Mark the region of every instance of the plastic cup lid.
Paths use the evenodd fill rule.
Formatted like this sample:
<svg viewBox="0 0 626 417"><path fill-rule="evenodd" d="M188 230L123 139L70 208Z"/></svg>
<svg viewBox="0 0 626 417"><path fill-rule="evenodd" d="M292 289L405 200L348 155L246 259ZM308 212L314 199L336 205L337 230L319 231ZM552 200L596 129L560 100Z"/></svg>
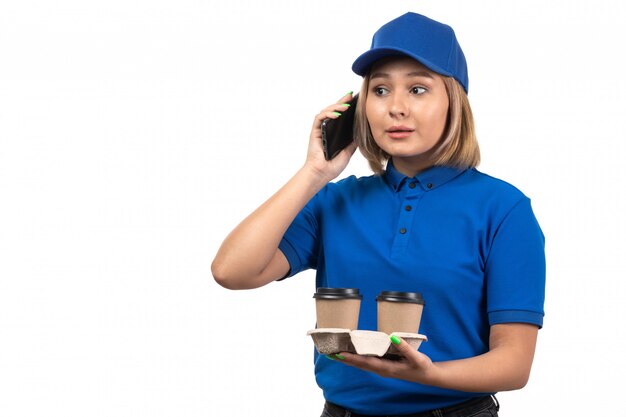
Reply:
<svg viewBox="0 0 626 417"><path fill-rule="evenodd" d="M406 303L425 304L424 300L421 293L415 292L386 291L382 291L376 298L377 301L400 302Z"/></svg>
<svg viewBox="0 0 626 417"><path fill-rule="evenodd" d="M359 289L355 288L335 288L319 287L313 297L317 299L356 299L361 300L363 296L360 294Z"/></svg>

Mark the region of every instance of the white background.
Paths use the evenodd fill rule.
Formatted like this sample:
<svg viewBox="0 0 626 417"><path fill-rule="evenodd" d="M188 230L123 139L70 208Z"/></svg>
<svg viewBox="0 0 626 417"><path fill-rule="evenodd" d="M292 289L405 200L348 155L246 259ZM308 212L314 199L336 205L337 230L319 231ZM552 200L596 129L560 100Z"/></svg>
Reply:
<svg viewBox="0 0 626 417"><path fill-rule="evenodd" d="M314 276L311 272L253 291L228 292L213 281L209 266L225 234L291 176L303 162L311 122L318 110L360 86L360 78L350 71L351 62L367 48L377 27L411 9L454 26L469 63L470 92L483 158L482 171L511 182L532 198L533 206L547 238L548 275L545 326L540 335L531 381L524 390L500 394L501 416L610 414L623 400L626 303L624 164L626 71L623 56L625 5L618 1L318 1L270 1L130 0L86 1L2 0L0 8L0 416L319 416L323 400L312 374L313 343L305 334L314 324ZM362 156L356 155L344 174L369 175Z"/></svg>

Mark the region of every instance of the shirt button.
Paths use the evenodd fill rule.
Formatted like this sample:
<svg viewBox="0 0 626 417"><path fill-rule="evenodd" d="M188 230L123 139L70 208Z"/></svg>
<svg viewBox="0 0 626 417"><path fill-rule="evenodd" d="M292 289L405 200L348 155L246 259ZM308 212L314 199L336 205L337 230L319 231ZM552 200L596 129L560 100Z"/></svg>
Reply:
<svg viewBox="0 0 626 417"><path fill-rule="evenodd" d="M433 188L433 184L432 183L428 183L427 186L428 189L432 189Z"/></svg>
<svg viewBox="0 0 626 417"><path fill-rule="evenodd" d="M411 211L412 209L413 208L409 205L407 205L406 207L405 205L405 210L407 211Z"/></svg>
<svg viewBox="0 0 626 417"><path fill-rule="evenodd" d="M411 182L410 184L409 182L409 188L414 189L416 187L416 183L415 182Z"/></svg>
<svg viewBox="0 0 626 417"><path fill-rule="evenodd" d="M406 232L406 228L402 228L398 231L402 234L405 234Z"/></svg>

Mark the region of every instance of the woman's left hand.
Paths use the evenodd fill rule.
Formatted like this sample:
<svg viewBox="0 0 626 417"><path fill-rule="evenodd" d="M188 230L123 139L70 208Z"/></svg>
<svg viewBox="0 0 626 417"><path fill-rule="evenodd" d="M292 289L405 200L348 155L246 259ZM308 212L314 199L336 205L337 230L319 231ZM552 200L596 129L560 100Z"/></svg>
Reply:
<svg viewBox="0 0 626 417"><path fill-rule="evenodd" d="M415 382L428 384L431 383L437 371L437 365L433 363L429 357L421 353L416 350L404 340L396 336L391 337L395 339L394 344L402 356L400 360L392 360L376 357L359 355L346 352L342 352L333 358L339 362L367 371L375 373L383 377L394 378ZM395 341L401 342L395 345Z"/></svg>

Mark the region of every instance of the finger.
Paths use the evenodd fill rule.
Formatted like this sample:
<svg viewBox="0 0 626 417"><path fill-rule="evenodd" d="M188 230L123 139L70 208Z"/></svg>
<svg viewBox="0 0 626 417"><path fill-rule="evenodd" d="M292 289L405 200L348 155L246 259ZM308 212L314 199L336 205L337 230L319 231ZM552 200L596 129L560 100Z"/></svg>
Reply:
<svg viewBox="0 0 626 417"><path fill-rule="evenodd" d="M419 367L423 365L423 355L421 354L408 343L403 339L397 336L392 334L390 337L391 341L402 356L404 356L407 360L411 364Z"/></svg>
<svg viewBox="0 0 626 417"><path fill-rule="evenodd" d="M341 97L337 102L337 104L340 104L349 102L353 97L353 91L349 91L349 92Z"/></svg>
<svg viewBox="0 0 626 417"><path fill-rule="evenodd" d="M326 119L335 119L341 116L342 112L348 108L340 105L334 105L323 110L318 114L316 116L314 121L318 123Z"/></svg>
<svg viewBox="0 0 626 417"><path fill-rule="evenodd" d="M341 113L348 109L352 105L348 102L351 101L353 97L352 94L352 90L345 95L340 98L337 102L329 106L324 109L317 115L316 119L334 118L336 117L328 117L329 113L332 113L334 116L339 117Z"/></svg>
<svg viewBox="0 0 626 417"><path fill-rule="evenodd" d="M378 357L361 355L346 352L342 352L338 355L335 355L336 359L340 362L368 371L381 374L389 371L389 362Z"/></svg>
<svg viewBox="0 0 626 417"><path fill-rule="evenodd" d="M327 119L335 119L341 117L342 113L349 108L349 104L343 104L341 105L334 105L328 108L321 111L315 118L313 124L313 128L320 129L323 121Z"/></svg>
<svg viewBox="0 0 626 417"><path fill-rule="evenodd" d="M352 104L348 103L337 103L329 106L320 113L326 114L331 113L336 114L338 113L339 115L350 108Z"/></svg>
<svg viewBox="0 0 626 417"><path fill-rule="evenodd" d="M376 368L376 364L374 362L377 358L345 352L341 352L340 354L335 355L335 358L344 363L348 365L354 366L362 369L372 371Z"/></svg>
<svg viewBox="0 0 626 417"><path fill-rule="evenodd" d="M336 361L359 369L377 374L384 377L397 377L400 375L404 374L411 369L411 365L407 364L406 360L394 361L377 357L346 353L342 352L341 355L344 358Z"/></svg>

